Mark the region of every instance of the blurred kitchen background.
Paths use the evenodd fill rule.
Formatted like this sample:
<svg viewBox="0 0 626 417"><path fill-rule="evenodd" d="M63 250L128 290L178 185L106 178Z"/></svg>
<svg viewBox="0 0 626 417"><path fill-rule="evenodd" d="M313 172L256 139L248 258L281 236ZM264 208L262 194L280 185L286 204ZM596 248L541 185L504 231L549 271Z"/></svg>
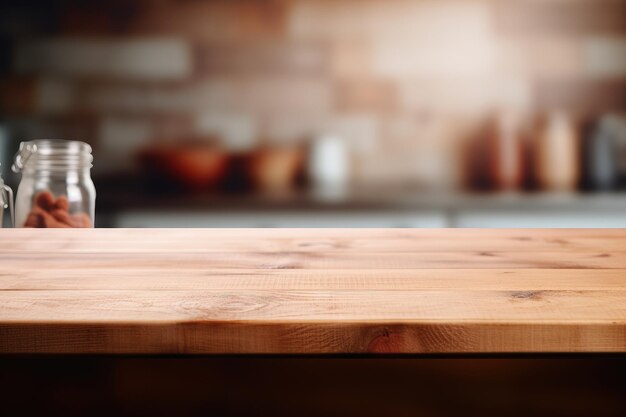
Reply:
<svg viewBox="0 0 626 417"><path fill-rule="evenodd" d="M97 188L96 225L106 227L626 227L626 0L392 0L223 0L122 0L96 1L61 0L5 2L0 6L0 155L3 178L15 188L19 179L7 169L20 141L41 138L79 139L94 147L93 178Z"/></svg>

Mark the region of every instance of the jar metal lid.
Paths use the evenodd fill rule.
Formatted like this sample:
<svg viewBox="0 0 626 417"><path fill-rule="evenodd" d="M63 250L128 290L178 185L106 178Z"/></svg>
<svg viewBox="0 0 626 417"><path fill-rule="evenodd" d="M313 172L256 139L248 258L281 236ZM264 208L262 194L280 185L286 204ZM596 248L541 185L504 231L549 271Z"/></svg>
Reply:
<svg viewBox="0 0 626 417"><path fill-rule="evenodd" d="M20 147L15 157L12 167L13 172L19 173L26 167L30 160L33 165L35 169L60 169L83 168L90 168L93 158L91 154L92 150L91 146L84 142L59 139L39 139L37 140L25 141L20 143Z"/></svg>

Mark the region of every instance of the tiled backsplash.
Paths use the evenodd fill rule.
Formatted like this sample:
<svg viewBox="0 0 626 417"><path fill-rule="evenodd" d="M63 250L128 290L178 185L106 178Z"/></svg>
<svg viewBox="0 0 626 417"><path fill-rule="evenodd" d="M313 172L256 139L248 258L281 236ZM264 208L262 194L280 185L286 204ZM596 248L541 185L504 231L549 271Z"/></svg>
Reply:
<svg viewBox="0 0 626 417"><path fill-rule="evenodd" d="M94 144L103 164L95 165L100 173L132 168L134 150L154 140L217 136L224 147L236 149L306 141L318 134L332 132L347 140L355 158L355 181L367 183L393 182L455 187L459 182L461 145L491 112L503 107L540 114L549 109L564 109L580 119L602 113L626 110L626 0L476 0L428 1L337 0L210 1L188 0L137 1L55 2L37 24L29 24L32 16L19 8L3 15L13 23L2 32L12 50L2 78L2 114L22 137L51 136L80 137Z"/></svg>

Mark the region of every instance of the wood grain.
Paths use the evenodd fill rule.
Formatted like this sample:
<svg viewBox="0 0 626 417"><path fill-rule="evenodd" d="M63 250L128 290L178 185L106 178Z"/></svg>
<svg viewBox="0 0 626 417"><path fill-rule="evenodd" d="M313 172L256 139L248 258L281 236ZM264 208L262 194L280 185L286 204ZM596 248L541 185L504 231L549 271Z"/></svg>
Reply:
<svg viewBox="0 0 626 417"><path fill-rule="evenodd" d="M488 229L126 229L54 230L0 229L0 353L363 353L626 352L626 230L582 229Z"/></svg>

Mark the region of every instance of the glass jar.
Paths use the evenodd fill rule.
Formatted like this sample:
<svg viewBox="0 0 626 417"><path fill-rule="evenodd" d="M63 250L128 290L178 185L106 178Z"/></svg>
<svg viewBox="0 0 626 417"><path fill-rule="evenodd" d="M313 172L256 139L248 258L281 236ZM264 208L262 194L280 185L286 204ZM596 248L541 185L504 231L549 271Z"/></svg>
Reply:
<svg viewBox="0 0 626 417"><path fill-rule="evenodd" d="M23 227L53 228L58 227L93 227L95 216L95 188L90 176L93 159L90 146L83 141L53 140L34 140L21 143L12 168L15 173L21 172L22 176L17 192L15 207L15 227Z"/></svg>
<svg viewBox="0 0 626 417"><path fill-rule="evenodd" d="M15 225L14 210L13 194L12 190L9 186L5 185L3 180L0 175L0 227L4 226L3 225L4 217L4 209L9 208L11 223L12 227Z"/></svg>

